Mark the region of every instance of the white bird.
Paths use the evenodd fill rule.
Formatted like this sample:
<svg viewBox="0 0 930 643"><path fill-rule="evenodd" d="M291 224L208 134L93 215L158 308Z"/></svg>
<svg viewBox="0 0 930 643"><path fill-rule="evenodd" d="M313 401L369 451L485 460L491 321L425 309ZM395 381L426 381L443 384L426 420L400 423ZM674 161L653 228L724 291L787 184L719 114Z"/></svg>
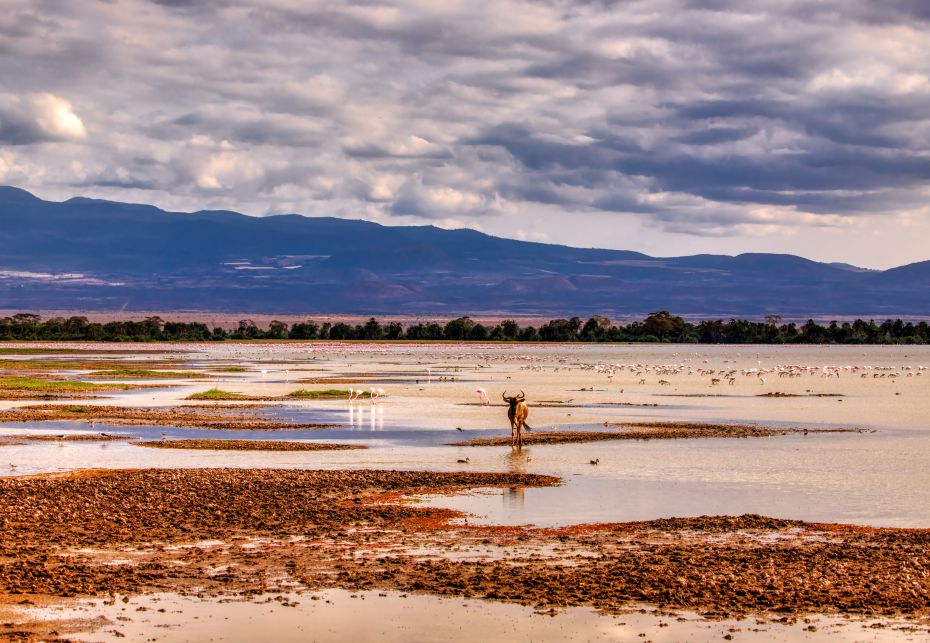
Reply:
<svg viewBox="0 0 930 643"><path fill-rule="evenodd" d="M474 391L478 394L479 398L480 405L484 406L486 405L490 405L490 401L488 397L486 389L482 388L479 388Z"/></svg>

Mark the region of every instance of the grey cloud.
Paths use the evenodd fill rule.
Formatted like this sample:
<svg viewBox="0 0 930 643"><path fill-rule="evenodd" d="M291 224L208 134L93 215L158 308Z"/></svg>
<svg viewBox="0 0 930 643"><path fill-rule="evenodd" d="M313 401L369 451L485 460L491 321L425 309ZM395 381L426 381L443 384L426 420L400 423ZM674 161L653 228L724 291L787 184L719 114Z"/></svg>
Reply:
<svg viewBox="0 0 930 643"><path fill-rule="evenodd" d="M0 105L0 141L10 145L27 145L56 139L45 132L31 116L16 109Z"/></svg>
<svg viewBox="0 0 930 643"><path fill-rule="evenodd" d="M67 137L43 127L22 103L0 101L0 141L17 149L16 168L43 168L34 185L84 186L99 196L118 199L140 189L176 210L219 207L261 212L276 210L410 220L453 219L511 231L542 209L551 215L550 237L571 226L576 212L604 213L602 221L634 220L647 229L717 237L766 222L800 231L816 222L918 212L930 177L930 5L919 0L823 0L769 0L747 3L730 0L504 0L427 6L413 1L308 3L285 0L154 0L140 13L89 0L50 4L11 0L11 10L0 21L0 91L13 97L45 92L68 98L87 127L87 137ZM760 207L778 214L759 218Z"/></svg>

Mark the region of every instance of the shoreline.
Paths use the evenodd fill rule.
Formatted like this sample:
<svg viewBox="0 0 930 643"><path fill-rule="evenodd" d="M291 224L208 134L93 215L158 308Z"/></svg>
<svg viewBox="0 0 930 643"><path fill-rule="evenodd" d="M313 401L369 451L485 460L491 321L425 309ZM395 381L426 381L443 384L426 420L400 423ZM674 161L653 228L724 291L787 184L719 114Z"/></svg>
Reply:
<svg viewBox="0 0 930 643"><path fill-rule="evenodd" d="M82 472L0 479L0 602L10 604L39 597L103 596L116 592L133 595L155 591L187 594L252 596L296 586L306 589L387 590L518 603L546 611L585 605L607 614L620 613L636 602L668 609L693 610L710 619L775 612L794 618L810 613L926 618L930 603L930 529L879 528L784 520L755 515L679 518L547 528L468 525L466 516L452 510L416 506L417 494L458 493L476 487L525 487L558 485L560 480L544 475L366 470L189 469L83 470Z"/></svg>

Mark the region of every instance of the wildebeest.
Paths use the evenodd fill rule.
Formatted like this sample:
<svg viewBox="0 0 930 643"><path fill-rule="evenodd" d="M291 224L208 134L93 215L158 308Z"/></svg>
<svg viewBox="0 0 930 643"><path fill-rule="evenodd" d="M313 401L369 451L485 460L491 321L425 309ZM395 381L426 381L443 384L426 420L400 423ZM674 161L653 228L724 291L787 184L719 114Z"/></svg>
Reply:
<svg viewBox="0 0 930 643"><path fill-rule="evenodd" d="M530 426L526 424L526 419L528 415L528 406L525 401L525 395L522 390L518 396L507 396L506 392L502 394L502 398L509 404L508 415L511 424L512 434L512 446L517 446L522 448L523 442L522 435L522 431L524 427L528 430L532 430Z"/></svg>

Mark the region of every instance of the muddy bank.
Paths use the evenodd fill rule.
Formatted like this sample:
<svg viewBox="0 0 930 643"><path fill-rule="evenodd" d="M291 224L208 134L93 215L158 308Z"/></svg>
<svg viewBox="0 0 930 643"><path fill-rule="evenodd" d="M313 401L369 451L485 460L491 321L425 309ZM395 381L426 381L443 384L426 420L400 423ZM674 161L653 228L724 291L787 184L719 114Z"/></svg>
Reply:
<svg viewBox="0 0 930 643"><path fill-rule="evenodd" d="M100 433L96 434L62 434L50 435L44 434L6 435L0 436L0 440L5 440L9 438L17 441L24 440L29 441L52 442L98 442L121 441L137 439L135 436L121 436Z"/></svg>
<svg viewBox="0 0 930 643"><path fill-rule="evenodd" d="M248 451L320 451L366 449L365 445L356 445L329 443L317 443L282 441L260 440L225 440L191 439L189 440L170 440L135 442L131 443L136 446L167 449L227 450Z"/></svg>
<svg viewBox="0 0 930 643"><path fill-rule="evenodd" d="M339 424L303 423L288 422L227 406L206 408L189 406L140 408L90 405L30 405L0 412L0 422L30 422L60 420L78 421L87 423L96 422L114 425L140 425L221 430L292 430L338 428Z"/></svg>
<svg viewBox="0 0 930 643"><path fill-rule="evenodd" d="M4 390L0 389L0 400L23 400L32 401L55 400L63 400L63 399L80 401L81 400L98 399L105 396L95 395L89 395L81 393L57 392L44 392L38 393L34 391L26 390Z"/></svg>
<svg viewBox="0 0 930 643"><path fill-rule="evenodd" d="M620 440L690 439L705 438L756 438L798 434L866 432L861 429L850 428L828 429L785 428L750 425L741 425L667 422L624 424L604 423L605 430L591 431L560 431L544 432L536 431L524 432L523 437L524 444L560 444ZM449 443L450 446L510 446L512 436L508 435L489 438L477 438L465 441Z"/></svg>
<svg viewBox="0 0 930 643"><path fill-rule="evenodd" d="M165 545L256 537L305 538L314 546L304 554L331 557L340 548L333 540L362 536L360 529L415 531L427 524L438 524L454 512L383 503L401 494L446 491L469 486L532 485L556 484L556 478L523 474L398 472L394 471L308 471L220 469L95 471L17 478L0 478L0 594L44 594L64 596L150 589L183 589L188 581L225 587L235 574L216 580L202 565L211 549L165 550ZM248 568L243 577L263 586L264 572L255 577ZM124 551L110 555L112 549L131 545L139 549L135 554ZM107 565L113 557L132 560L127 564ZM229 563L242 552L232 550ZM261 561L262 555L252 550L250 555ZM99 553L85 550L102 547Z"/></svg>
<svg viewBox="0 0 930 643"><path fill-rule="evenodd" d="M815 397L831 397L838 398L845 397L845 394L833 393L812 393L798 394L779 392L775 391L757 395L756 397L779 398Z"/></svg>
<svg viewBox="0 0 930 643"><path fill-rule="evenodd" d="M758 516L678 518L619 524L582 525L558 529L476 526L449 522L455 512L400 502L406 494L448 492L465 487L555 485L552 477L515 474L366 471L209 470L90 471L67 475L0 479L0 591L17 601L22 593L61 596L156 590L248 596L278 590L295 581L305 588L385 589L516 602L544 609L588 605L615 614L641 601L665 608L694 609L711 618L774 611L790 617L809 612L926 616L930 603L930 530L866 528L782 520Z"/></svg>
<svg viewBox="0 0 930 643"><path fill-rule="evenodd" d="M145 374L152 372L152 369L173 370L187 367L185 362L160 360L126 360L80 359L82 360L48 358L40 360L20 359L4 359L0 356L0 370L19 371L27 371L56 372L64 370L73 371L114 371L139 372Z"/></svg>

